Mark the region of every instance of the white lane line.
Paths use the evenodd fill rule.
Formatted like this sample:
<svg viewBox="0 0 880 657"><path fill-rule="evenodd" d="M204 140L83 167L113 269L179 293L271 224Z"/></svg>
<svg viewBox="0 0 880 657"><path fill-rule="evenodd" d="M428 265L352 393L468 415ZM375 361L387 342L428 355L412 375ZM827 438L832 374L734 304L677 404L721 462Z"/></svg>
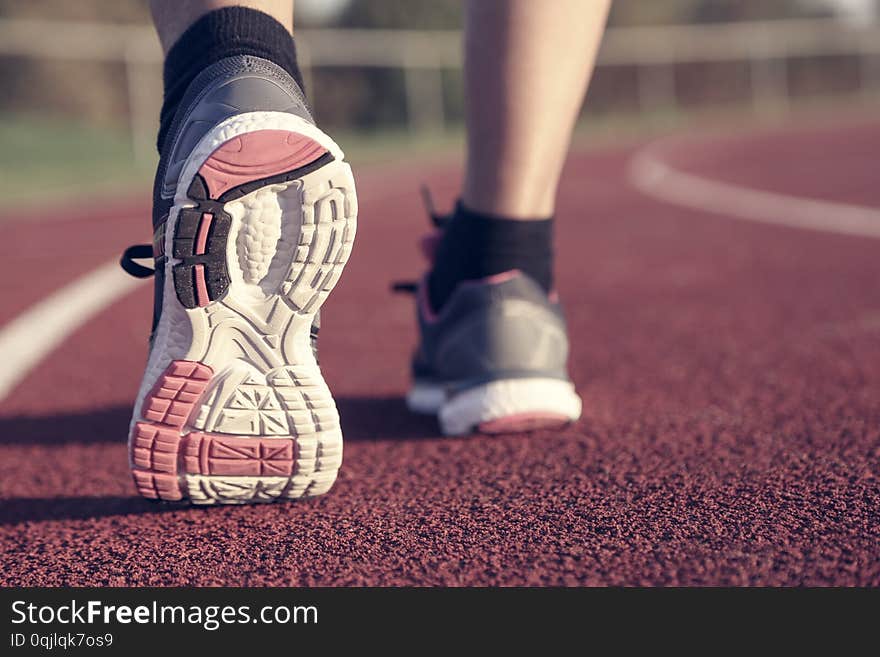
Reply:
<svg viewBox="0 0 880 657"><path fill-rule="evenodd" d="M0 400L6 397L9 393L44 357L61 344L70 334L112 303L134 289L142 282L125 274L115 259L82 276L33 305L0 329Z"/></svg>
<svg viewBox="0 0 880 657"><path fill-rule="evenodd" d="M136 288L141 281L124 273L116 259L86 274L33 305L0 329L0 402L4 399L48 354L62 344L72 332L79 328L104 309ZM387 188L379 187L375 193L368 195L359 195L359 203L368 203L390 199L398 195L399 185Z"/></svg>
<svg viewBox="0 0 880 657"><path fill-rule="evenodd" d="M637 189L648 196L673 204L735 218L802 229L875 238L880 238L880 209L844 203L818 200L758 190L733 184L710 180L677 170L662 161L658 152L663 141L638 151L630 162L628 174L630 183Z"/></svg>

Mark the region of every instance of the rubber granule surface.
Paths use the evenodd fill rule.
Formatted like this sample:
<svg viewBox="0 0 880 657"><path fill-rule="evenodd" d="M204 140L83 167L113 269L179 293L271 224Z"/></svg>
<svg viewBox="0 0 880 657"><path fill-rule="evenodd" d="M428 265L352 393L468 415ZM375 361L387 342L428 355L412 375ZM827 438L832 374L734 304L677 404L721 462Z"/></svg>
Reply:
<svg viewBox="0 0 880 657"><path fill-rule="evenodd" d="M638 193L626 179L632 149L572 155L559 195L557 284L567 309L572 341L571 373L585 402L584 418L563 432L442 439L434 420L413 416L404 409L408 357L415 340L412 302L388 295L389 280L418 276L423 266L415 245L425 221L416 190L425 179L444 202L454 199L459 172L450 166L360 172L362 201L359 241L348 270L325 307L320 358L341 414L346 444L340 479L329 495L309 501L245 507L177 508L138 499L128 473L125 441L131 408L144 361L151 306L149 284L104 311L37 367L0 407L0 581L5 585L503 585L694 584L879 585L880 566L880 241L749 223L660 203ZM724 158L729 142L702 140L676 152L675 166L771 191L815 197L812 175L823 198L880 207L880 187L856 165L880 148L880 126L862 125L744 137L736 142L736 157ZM5 317L13 316L51 290L99 264L148 231L146 216L95 215L88 209L48 222L13 223L0 248ZM811 161L795 179L789 167Z"/></svg>

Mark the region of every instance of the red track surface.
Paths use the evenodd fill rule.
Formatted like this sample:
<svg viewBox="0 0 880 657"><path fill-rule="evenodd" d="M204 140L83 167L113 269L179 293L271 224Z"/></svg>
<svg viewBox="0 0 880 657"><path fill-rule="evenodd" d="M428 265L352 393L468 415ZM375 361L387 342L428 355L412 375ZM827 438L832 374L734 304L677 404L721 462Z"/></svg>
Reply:
<svg viewBox="0 0 880 657"><path fill-rule="evenodd" d="M415 189L423 177L447 200L454 194L459 173L441 168L418 172L361 171L360 240L348 270L326 307L321 361L339 403L347 443L341 478L329 496L299 503L254 507L172 509L136 499L127 467L124 443L129 412L144 362L150 309L149 285L102 313L36 369L0 407L0 581L6 585L667 584L880 584L880 241L747 223L661 204L636 193L625 178L630 149L573 156L560 193L558 280L569 314L573 345L571 371L585 402L584 419L563 433L456 439L439 438L435 422L408 415L402 400L414 331L410 301L387 293L388 280L411 277L423 267L414 245L425 223ZM719 179L790 194L880 206L876 169L880 125L862 125L688 143L669 153L673 165ZM53 288L109 259L130 242L148 239L147 207L139 218L106 213L6 225L0 251L0 321L7 321Z"/></svg>

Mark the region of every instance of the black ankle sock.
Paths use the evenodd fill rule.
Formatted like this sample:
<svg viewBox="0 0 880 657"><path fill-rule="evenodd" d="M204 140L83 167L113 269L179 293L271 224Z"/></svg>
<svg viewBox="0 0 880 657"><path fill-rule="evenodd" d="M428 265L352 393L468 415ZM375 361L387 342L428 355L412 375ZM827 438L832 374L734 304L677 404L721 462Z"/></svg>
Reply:
<svg viewBox="0 0 880 657"><path fill-rule="evenodd" d="M429 298L434 309L441 309L461 281L478 279L516 269L530 276L547 292L551 290L553 282L552 218L526 221L510 219L470 211L459 203L452 219L445 229L437 250L435 263L429 277Z"/></svg>
<svg viewBox="0 0 880 657"><path fill-rule="evenodd" d="M297 63L293 38L284 26L270 16L257 10L237 6L214 10L203 16L190 26L171 48L165 60L164 69L164 100L161 112L158 145L160 152L178 106L192 80L206 68L224 58L239 55L251 55L268 60L286 70L303 89L303 81Z"/></svg>

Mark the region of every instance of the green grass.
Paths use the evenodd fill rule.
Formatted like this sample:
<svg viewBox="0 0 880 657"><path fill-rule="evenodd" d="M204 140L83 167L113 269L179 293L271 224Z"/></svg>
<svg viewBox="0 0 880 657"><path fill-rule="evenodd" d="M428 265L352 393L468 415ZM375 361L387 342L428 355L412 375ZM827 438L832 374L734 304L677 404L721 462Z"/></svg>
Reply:
<svg viewBox="0 0 880 657"><path fill-rule="evenodd" d="M152 160L137 164L134 159L128 137L123 130L84 125L62 118L14 115L0 116L0 195L8 205L18 206L52 202L101 194L123 194L141 188L147 183L156 163Z"/></svg>
<svg viewBox="0 0 880 657"><path fill-rule="evenodd" d="M156 159L152 150L140 161L136 161L127 132L123 128L87 125L65 118L21 114L0 116L0 194L6 207L31 207L99 196L121 196L138 193L149 196ZM820 120L845 116L860 117L876 114L877 100L869 99L857 103L852 98L801 102L787 115L755 117L748 107L733 107L692 112L656 112L649 115L625 114L590 118L580 123L574 136L577 149L597 148L644 139L653 135L680 129L718 130L771 125L782 122ZM421 160L461 156L465 136L460 126L439 133L413 134L405 130L351 133L334 131L333 135L346 151L347 159L356 165L402 162L414 165Z"/></svg>
<svg viewBox="0 0 880 657"><path fill-rule="evenodd" d="M0 117L0 194L7 207L24 208L106 195L119 196L141 192L146 196L150 191L157 158L152 151L141 162L135 159L128 134L121 128L88 125L60 117L4 115ZM405 131L387 131L375 134L334 132L334 136L345 148L349 160L356 165L372 163L390 163L406 156L407 161L433 157L444 151L455 152L463 144L462 130L414 136Z"/></svg>

